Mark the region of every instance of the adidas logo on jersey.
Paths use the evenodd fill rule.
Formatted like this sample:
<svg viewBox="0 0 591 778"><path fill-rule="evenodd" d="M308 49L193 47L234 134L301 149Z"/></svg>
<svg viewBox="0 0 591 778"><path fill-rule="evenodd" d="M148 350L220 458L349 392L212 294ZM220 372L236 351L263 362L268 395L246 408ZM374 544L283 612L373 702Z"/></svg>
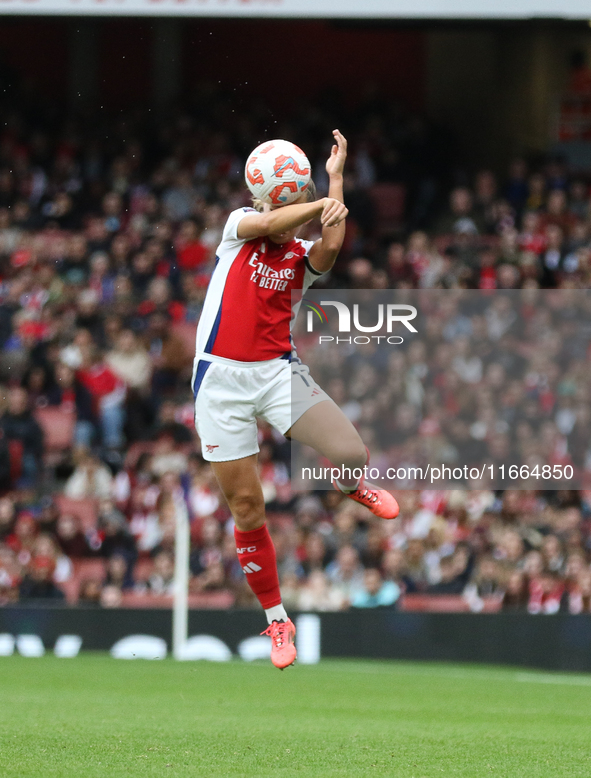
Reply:
<svg viewBox="0 0 591 778"><path fill-rule="evenodd" d="M254 573L259 571L262 570L262 567L253 562L250 562L242 567L243 571L247 574L250 573Z"/></svg>

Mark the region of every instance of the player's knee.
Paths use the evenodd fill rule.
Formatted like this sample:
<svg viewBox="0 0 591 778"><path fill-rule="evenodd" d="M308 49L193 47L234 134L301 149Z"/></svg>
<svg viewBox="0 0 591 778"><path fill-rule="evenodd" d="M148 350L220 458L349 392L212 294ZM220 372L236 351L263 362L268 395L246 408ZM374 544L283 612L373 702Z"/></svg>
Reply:
<svg viewBox="0 0 591 778"><path fill-rule="evenodd" d="M237 526L242 531L248 531L258 528L264 522L265 516L265 511L264 500L262 495L245 492L235 494L228 500L229 506Z"/></svg>
<svg viewBox="0 0 591 778"><path fill-rule="evenodd" d="M362 468L367 464L368 458L367 451L361 440L352 440L346 443L339 451L339 457L340 461L345 467L352 468Z"/></svg>

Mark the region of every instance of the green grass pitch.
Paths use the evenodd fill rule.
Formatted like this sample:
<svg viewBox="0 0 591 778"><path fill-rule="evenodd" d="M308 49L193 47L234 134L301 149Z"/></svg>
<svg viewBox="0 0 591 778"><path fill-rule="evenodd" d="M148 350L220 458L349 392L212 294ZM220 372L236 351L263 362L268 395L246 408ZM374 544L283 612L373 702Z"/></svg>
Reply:
<svg viewBox="0 0 591 778"><path fill-rule="evenodd" d="M126 661L89 653L74 659L9 657L0 659L0 777L5 778L107 778L220 776L274 776L394 776L402 778L513 776L532 778L591 776L591 676L455 665L348 661L326 661L316 666L297 666L281 673L267 663L176 663L172 661Z"/></svg>

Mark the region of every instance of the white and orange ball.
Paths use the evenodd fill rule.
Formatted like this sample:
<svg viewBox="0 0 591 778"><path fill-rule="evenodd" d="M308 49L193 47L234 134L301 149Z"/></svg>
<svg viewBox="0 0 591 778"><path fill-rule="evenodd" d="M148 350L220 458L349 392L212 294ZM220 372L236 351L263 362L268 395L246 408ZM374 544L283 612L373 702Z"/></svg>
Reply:
<svg viewBox="0 0 591 778"><path fill-rule="evenodd" d="M266 203L278 206L292 203L300 197L308 188L311 178L311 168L309 160L301 149L289 141L277 139L265 142L257 147L248 158L245 169L245 181L253 196Z"/></svg>

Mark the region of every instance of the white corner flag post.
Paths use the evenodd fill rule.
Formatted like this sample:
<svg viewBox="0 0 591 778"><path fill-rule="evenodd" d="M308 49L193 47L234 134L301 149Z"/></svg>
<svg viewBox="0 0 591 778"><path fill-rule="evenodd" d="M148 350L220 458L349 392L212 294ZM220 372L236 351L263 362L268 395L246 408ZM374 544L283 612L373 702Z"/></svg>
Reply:
<svg viewBox="0 0 591 778"><path fill-rule="evenodd" d="M175 536L175 562L172 637L172 650L174 659L182 659L188 636L188 592L189 570L190 535L188 511L184 500L181 496L175 500L176 531Z"/></svg>

